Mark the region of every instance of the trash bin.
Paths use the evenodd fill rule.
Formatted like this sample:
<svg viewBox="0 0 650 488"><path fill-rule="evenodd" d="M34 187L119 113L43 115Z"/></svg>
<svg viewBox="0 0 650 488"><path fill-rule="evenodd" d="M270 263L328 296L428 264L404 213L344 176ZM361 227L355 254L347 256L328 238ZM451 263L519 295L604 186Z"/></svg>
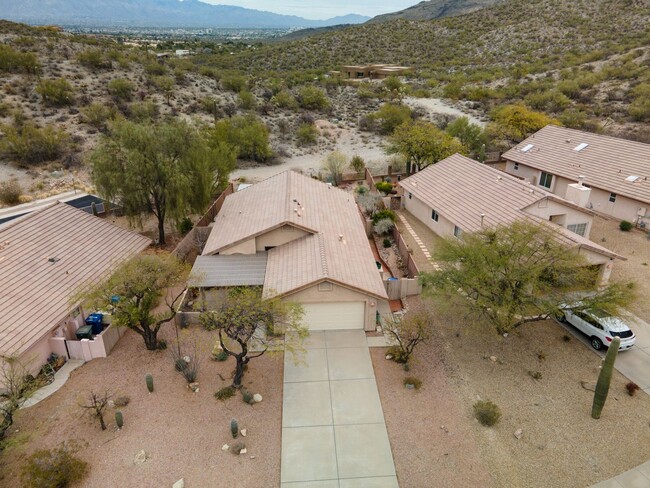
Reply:
<svg viewBox="0 0 650 488"><path fill-rule="evenodd" d="M90 325L84 325L86 326L79 327L76 332L76 336L78 340L85 339L92 339L93 337L92 330L92 326Z"/></svg>
<svg viewBox="0 0 650 488"><path fill-rule="evenodd" d="M100 334L103 330L103 314L99 313L93 313L88 316L85 321L86 325L92 327L92 334Z"/></svg>

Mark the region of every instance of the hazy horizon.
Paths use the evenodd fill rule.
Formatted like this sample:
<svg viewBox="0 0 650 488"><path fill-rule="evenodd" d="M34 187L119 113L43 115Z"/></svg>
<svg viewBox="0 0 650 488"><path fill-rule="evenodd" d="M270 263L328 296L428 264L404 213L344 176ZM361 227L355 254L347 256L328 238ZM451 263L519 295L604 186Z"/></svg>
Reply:
<svg viewBox="0 0 650 488"><path fill-rule="evenodd" d="M323 20L338 16L350 14L357 14L372 17L381 14L395 12L411 6L417 4L419 0L381 0L377 1L365 0L352 0L348 1L338 0L330 0L326 2L320 2L316 4L311 2L289 1L247 0L200 0L200 1L216 5L230 5L271 12L279 14L292 15L315 20Z"/></svg>

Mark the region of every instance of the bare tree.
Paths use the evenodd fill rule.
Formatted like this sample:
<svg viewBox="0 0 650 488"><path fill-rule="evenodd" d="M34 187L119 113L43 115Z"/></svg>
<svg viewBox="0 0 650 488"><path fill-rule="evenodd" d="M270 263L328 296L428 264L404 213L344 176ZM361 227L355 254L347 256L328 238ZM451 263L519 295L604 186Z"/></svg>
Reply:
<svg viewBox="0 0 650 488"><path fill-rule="evenodd" d="M396 342L396 346L393 347L391 352L397 362L407 364L417 345L430 339L432 334L431 329L431 320L433 313L430 307L423 304L419 304L406 312L400 321L390 316L384 323L384 329Z"/></svg>
<svg viewBox="0 0 650 488"><path fill-rule="evenodd" d="M343 170L347 167L348 163L348 159L344 154L339 151L333 151L328 155L323 163L323 168L331 174L333 181L334 185L337 187L341 180Z"/></svg>
<svg viewBox="0 0 650 488"><path fill-rule="evenodd" d="M0 356L0 441L4 438L6 432L13 423L13 417L15 413L34 392L34 382L30 381L30 377L26 368L16 356Z"/></svg>
<svg viewBox="0 0 650 488"><path fill-rule="evenodd" d="M102 395L91 391L88 399L88 403L84 404L80 404L80 407L89 410L90 415L98 419L102 430L106 430L106 425L103 416L105 410L112 395L109 391L105 391Z"/></svg>

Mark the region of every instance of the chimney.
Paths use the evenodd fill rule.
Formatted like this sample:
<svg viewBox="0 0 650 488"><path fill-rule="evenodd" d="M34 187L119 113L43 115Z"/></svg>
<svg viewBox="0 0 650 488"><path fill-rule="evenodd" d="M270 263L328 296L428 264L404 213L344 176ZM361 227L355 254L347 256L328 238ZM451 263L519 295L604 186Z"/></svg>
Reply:
<svg viewBox="0 0 650 488"><path fill-rule="evenodd" d="M480 215L480 226L483 227L485 215L486 214L482 213Z"/></svg>

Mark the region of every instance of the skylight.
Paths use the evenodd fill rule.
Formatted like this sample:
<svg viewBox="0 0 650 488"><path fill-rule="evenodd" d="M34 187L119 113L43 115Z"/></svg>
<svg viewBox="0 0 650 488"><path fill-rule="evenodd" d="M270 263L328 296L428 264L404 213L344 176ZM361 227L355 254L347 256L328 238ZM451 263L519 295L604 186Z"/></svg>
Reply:
<svg viewBox="0 0 650 488"><path fill-rule="evenodd" d="M529 144L525 146L521 151L525 153L531 150L534 146L533 144Z"/></svg>
<svg viewBox="0 0 650 488"><path fill-rule="evenodd" d="M626 178L626 181L632 182L636 182L639 178L640 177L635 175L631 175Z"/></svg>
<svg viewBox="0 0 650 488"><path fill-rule="evenodd" d="M581 151L587 147L589 145L586 143L582 143L580 144L573 149L576 151Z"/></svg>

